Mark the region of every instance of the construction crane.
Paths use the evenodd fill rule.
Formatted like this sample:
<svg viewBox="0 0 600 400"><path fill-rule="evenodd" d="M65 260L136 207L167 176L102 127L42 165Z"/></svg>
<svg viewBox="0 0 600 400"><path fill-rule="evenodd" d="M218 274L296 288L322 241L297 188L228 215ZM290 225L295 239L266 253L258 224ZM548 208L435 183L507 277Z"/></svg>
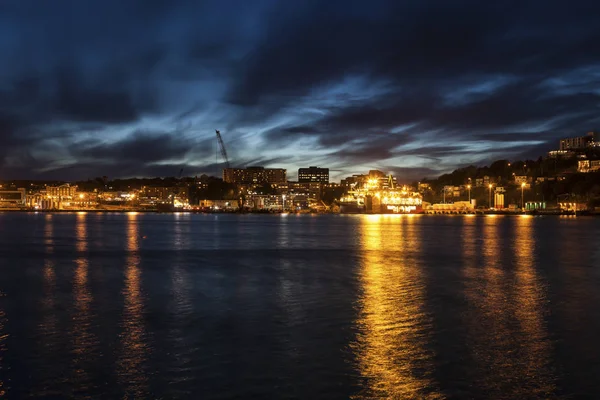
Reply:
<svg viewBox="0 0 600 400"><path fill-rule="evenodd" d="M223 158L226 165L226 168L230 168L230 164L228 158L224 143L223 141L219 130L216 130L216 135L218 144L220 148L221 154Z"/></svg>

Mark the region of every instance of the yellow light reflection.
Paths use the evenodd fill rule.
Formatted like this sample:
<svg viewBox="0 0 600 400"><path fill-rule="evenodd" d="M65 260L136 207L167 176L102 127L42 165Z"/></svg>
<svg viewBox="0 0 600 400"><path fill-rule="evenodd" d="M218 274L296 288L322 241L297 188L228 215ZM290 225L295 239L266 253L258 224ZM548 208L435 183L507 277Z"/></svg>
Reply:
<svg viewBox="0 0 600 400"><path fill-rule="evenodd" d="M410 253L419 251L420 241L416 232L419 228L414 219L405 218L393 219L379 215L368 215L361 219L361 248L364 258L361 275L363 294L359 304L360 310L358 324L360 334L354 349L360 373L367 380L367 387L360 397L395 398L442 398L431 375L433 354L427 345L430 319L424 310L425 292L425 284L422 270Z"/></svg>
<svg viewBox="0 0 600 400"><path fill-rule="evenodd" d="M121 342L121 350L118 362L118 367L120 382L127 394L126 398L147 398L147 379L143 369L148 349L146 342L146 334L143 321L144 303L141 290L141 271L139 265L140 234L137 213L128 213L127 254L125 275L124 302Z"/></svg>
<svg viewBox="0 0 600 400"><path fill-rule="evenodd" d="M45 214L44 240L47 257L44 261L43 274L43 295L41 299L40 307L42 314L41 322L39 326L39 335L45 339L40 342L38 351L45 359L54 359L58 357L58 343L61 336L58 326L58 320L55 308L56 288L55 265L52 255L54 251L54 220L52 214ZM43 372L43 381L40 388L36 388L35 392L45 396L60 396L61 392L54 387L52 383L56 382L61 378L55 369L47 368Z"/></svg>
<svg viewBox="0 0 600 400"><path fill-rule="evenodd" d="M178 257L171 262L172 299L170 307L173 313L172 317L174 322L170 333L170 337L175 339L170 343L170 348L173 354L171 367L176 369L183 368L193 362L193 354L190 350L186 341L182 339L185 335L187 323L193 314L193 303L191 299L191 281L185 265L181 263ZM178 252L189 248L189 242L191 235L190 215L184 215L181 220L174 224L173 230L174 235L172 239L172 245ZM218 246L218 231L220 224L215 220L215 246Z"/></svg>
<svg viewBox="0 0 600 400"><path fill-rule="evenodd" d="M535 221L531 218L517 218L515 224L515 235L514 248L516 261L516 293L517 299L516 316L521 328L523 336L521 342L521 352L523 360L521 364L524 369L521 376L528 377L531 381L522 383L524 387L526 384L531 397L546 398L554 392L556 387L550 366L551 362L550 357L553 350L548 335L543 317L546 297L545 289L537 273L535 265L535 233L533 227Z"/></svg>
<svg viewBox="0 0 600 400"><path fill-rule="evenodd" d="M49 213L45 214L44 238L44 243L46 247L46 253L53 253L54 249L54 238L53 215Z"/></svg>
<svg viewBox="0 0 600 400"><path fill-rule="evenodd" d="M475 286L479 276L480 270L477 265L478 252L476 238L476 232L478 228L478 223L479 219L471 218L462 219L463 225L461 235L460 235L463 241L462 245L463 255L463 278L466 290L466 294L469 295L475 292L474 286ZM464 217L470 217L473 215L467 215Z"/></svg>
<svg viewBox="0 0 600 400"><path fill-rule="evenodd" d="M78 254L74 264L76 264L73 283L74 297L74 307L75 313L73 319L73 361L75 365L73 369L74 379L80 387L87 387L90 383L90 376L86 368L90 358L92 349L95 342L94 336L91 332L91 324L92 320L91 311L92 295L88 285L89 261L87 258L88 243L87 230L87 217L85 213L77 213L76 218L76 247Z"/></svg>
<svg viewBox="0 0 600 400"><path fill-rule="evenodd" d="M507 356L512 350L510 331L507 325L511 319L507 309L509 302L506 284L506 273L502 264L502 230L503 218L483 219L483 239L480 250L483 256L483 263L482 270L478 275L478 280L468 287L466 295L469 299L475 315L469 322L469 328L473 342L470 346L474 360L483 374L480 384L484 391L491 392L495 397L502 394L494 391L498 390L498 381L505 377L512 377L515 372Z"/></svg>
<svg viewBox="0 0 600 400"><path fill-rule="evenodd" d="M474 242L479 233L479 229L474 231L466 224L463 229L465 243L463 247L464 255L465 295L469 302L470 310L467 314L469 318L465 322L468 332L468 345L477 370L481 375L478 381L478 387L491 398L551 398L553 388L547 369L548 362L543 360L550 355L541 313L543 299L534 269L534 239L531 225L534 220L527 218L497 218L493 219L483 219L482 240L478 247ZM473 262L477 259L477 252L481 252L483 264L479 271ZM511 238L507 227L513 228L510 224L515 224L516 237ZM512 244L516 256L512 265L510 244Z"/></svg>

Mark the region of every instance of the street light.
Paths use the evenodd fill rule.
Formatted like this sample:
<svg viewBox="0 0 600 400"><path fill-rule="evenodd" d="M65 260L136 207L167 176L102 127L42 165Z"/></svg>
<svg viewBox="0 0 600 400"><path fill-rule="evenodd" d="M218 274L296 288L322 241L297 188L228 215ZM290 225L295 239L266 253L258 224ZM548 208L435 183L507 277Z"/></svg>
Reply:
<svg viewBox="0 0 600 400"><path fill-rule="evenodd" d="M282 195L282 211L285 211L285 201L286 195Z"/></svg>
<svg viewBox="0 0 600 400"><path fill-rule="evenodd" d="M524 209L524 189L526 185L524 182L522 184L521 182L522 196L522 203L521 201L522 205L522 212Z"/></svg>
<svg viewBox="0 0 600 400"><path fill-rule="evenodd" d="M492 184L489 184L489 199L488 208L492 209L491 208L491 194Z"/></svg>
<svg viewBox="0 0 600 400"><path fill-rule="evenodd" d="M468 191L469 205L471 202L471 185L469 185L471 184L467 185Z"/></svg>

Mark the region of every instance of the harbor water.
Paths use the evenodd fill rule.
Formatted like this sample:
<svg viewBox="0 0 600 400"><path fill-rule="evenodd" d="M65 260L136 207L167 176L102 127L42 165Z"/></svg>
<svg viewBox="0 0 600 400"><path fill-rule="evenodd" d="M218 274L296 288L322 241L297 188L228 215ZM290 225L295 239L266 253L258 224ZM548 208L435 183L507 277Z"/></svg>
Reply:
<svg viewBox="0 0 600 400"><path fill-rule="evenodd" d="M600 221L590 217L359 215L221 215L114 213L0 213L0 398L145 398L183 399L270 398L331 399L364 398L449 399L518 398L600 398Z"/></svg>

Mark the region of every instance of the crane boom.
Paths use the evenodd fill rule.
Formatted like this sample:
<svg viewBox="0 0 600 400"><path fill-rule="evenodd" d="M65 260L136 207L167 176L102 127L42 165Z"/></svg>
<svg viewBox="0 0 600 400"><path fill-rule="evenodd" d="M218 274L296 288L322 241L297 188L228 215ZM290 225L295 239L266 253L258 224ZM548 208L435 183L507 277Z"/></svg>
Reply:
<svg viewBox="0 0 600 400"><path fill-rule="evenodd" d="M218 143L220 148L221 154L223 158L226 165L226 168L230 168L230 166L227 154L224 143L223 141L219 130L216 130L216 134Z"/></svg>

